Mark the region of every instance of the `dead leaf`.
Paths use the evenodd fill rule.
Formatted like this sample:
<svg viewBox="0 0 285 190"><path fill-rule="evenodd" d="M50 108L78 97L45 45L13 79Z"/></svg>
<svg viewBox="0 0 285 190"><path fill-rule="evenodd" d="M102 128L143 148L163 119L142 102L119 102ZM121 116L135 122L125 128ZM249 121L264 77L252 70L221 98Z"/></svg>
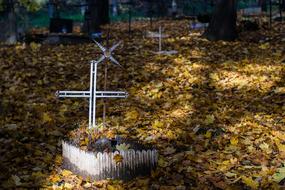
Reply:
<svg viewBox="0 0 285 190"><path fill-rule="evenodd" d="M66 177L72 175L73 173L69 170L64 169L61 173L62 176Z"/></svg>
<svg viewBox="0 0 285 190"><path fill-rule="evenodd" d="M20 186L22 183L21 184L21 179L16 175L12 175L12 177L11 177L13 180L16 186Z"/></svg>
<svg viewBox="0 0 285 190"><path fill-rule="evenodd" d="M215 116L213 115L207 115L205 120L205 124L208 125L213 124L215 120Z"/></svg>
<svg viewBox="0 0 285 190"><path fill-rule="evenodd" d="M123 156L119 154L115 154L113 158L113 159L115 162L117 164L121 163L123 160Z"/></svg>
<svg viewBox="0 0 285 190"><path fill-rule="evenodd" d="M176 152L176 149L172 147L169 147L165 148L165 149L163 153L164 155L168 155L172 154Z"/></svg>
<svg viewBox="0 0 285 190"><path fill-rule="evenodd" d="M248 186L253 189L258 189L259 185L259 183L251 178L251 177L242 176L242 179L243 183L244 183Z"/></svg>

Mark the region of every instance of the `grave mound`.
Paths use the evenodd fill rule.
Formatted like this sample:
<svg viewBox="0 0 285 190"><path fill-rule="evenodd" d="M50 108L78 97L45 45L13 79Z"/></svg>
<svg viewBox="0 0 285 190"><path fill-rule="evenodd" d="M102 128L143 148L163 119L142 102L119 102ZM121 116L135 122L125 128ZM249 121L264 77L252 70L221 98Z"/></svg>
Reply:
<svg viewBox="0 0 285 190"><path fill-rule="evenodd" d="M63 155L63 167L71 171L75 174L82 176L85 179L97 180L108 179L108 178L112 179L129 180L139 176L150 175L151 171L156 168L157 158L157 151L152 147L136 141L119 137L113 138L102 137L97 139L93 136L89 134L79 134L74 138L70 138L62 141ZM89 139L87 144L82 143L82 139L87 139Z"/></svg>

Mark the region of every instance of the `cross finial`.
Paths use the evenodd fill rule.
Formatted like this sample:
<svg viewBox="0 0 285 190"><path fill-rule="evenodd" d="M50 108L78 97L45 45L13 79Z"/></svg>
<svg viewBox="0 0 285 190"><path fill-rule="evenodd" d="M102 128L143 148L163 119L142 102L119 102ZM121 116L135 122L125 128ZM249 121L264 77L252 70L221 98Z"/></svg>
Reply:
<svg viewBox="0 0 285 190"><path fill-rule="evenodd" d="M97 62L98 64L106 59L107 60L109 60L116 65L117 65L121 66L117 60L112 56L114 55L112 55L114 50L120 45L121 45L122 41L119 41L119 42L115 44L110 48L107 47L107 48L103 46L98 42L95 40L93 40L95 43L100 49L103 53L103 54Z"/></svg>

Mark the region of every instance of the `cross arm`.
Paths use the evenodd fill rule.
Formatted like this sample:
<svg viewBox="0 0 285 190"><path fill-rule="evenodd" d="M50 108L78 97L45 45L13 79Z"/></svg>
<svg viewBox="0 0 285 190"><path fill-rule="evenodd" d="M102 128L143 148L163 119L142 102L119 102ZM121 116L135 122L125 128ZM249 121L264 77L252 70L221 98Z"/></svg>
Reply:
<svg viewBox="0 0 285 190"><path fill-rule="evenodd" d="M121 67L123 66L112 56L111 55L109 59L115 64Z"/></svg>
<svg viewBox="0 0 285 190"><path fill-rule="evenodd" d="M57 97L60 98L70 97L79 98L89 98L90 96L90 91L57 91L56 94Z"/></svg>
<svg viewBox="0 0 285 190"><path fill-rule="evenodd" d="M75 98L90 98L90 91L57 91L56 94L57 97L60 98L64 98L68 97ZM123 91L96 91L96 98L126 98L128 97L128 93Z"/></svg>
<svg viewBox="0 0 285 190"><path fill-rule="evenodd" d="M93 40L96 44L103 52L106 51L106 48L100 44L100 43L93 39Z"/></svg>
<svg viewBox="0 0 285 190"><path fill-rule="evenodd" d="M161 38L159 37L163 38L170 37L168 35L156 33L154 32L149 32L148 30L147 35L147 37L154 38Z"/></svg>
<svg viewBox="0 0 285 190"><path fill-rule="evenodd" d="M111 47L110 50L111 53L120 45L122 44L122 41L119 41L119 42Z"/></svg>
<svg viewBox="0 0 285 190"><path fill-rule="evenodd" d="M128 93L123 91L96 91L96 97L99 98L126 98L128 97Z"/></svg>

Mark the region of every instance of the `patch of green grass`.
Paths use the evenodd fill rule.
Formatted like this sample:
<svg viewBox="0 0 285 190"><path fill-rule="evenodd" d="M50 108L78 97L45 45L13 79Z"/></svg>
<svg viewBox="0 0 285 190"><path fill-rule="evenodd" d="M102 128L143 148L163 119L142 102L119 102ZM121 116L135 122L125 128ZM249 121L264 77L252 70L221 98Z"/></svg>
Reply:
<svg viewBox="0 0 285 190"><path fill-rule="evenodd" d="M47 11L43 10L33 13L31 13L29 14L31 27L39 28L42 27L48 27L49 25L50 18L49 17ZM84 18L79 11L70 11L66 12L62 12L60 15L61 18L70 19L71 19L76 22L83 22Z"/></svg>

